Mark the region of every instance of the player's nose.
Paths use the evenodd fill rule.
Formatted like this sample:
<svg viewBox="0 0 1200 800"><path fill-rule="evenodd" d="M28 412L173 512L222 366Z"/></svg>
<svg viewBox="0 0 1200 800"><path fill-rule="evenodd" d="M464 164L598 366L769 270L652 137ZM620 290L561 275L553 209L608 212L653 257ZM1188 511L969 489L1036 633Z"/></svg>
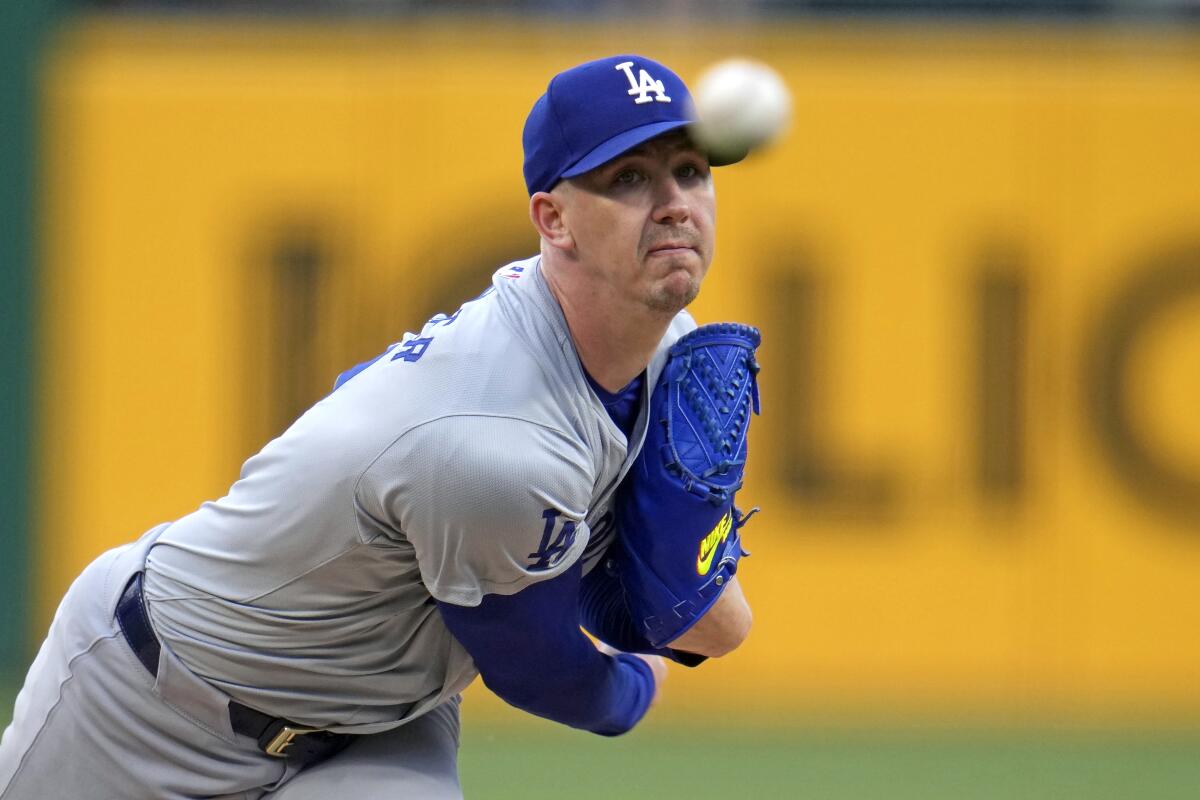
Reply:
<svg viewBox="0 0 1200 800"><path fill-rule="evenodd" d="M690 216L690 209L688 196L678 180L673 175L657 179L654 194L655 204L653 218L656 222L663 224L677 224L688 220Z"/></svg>

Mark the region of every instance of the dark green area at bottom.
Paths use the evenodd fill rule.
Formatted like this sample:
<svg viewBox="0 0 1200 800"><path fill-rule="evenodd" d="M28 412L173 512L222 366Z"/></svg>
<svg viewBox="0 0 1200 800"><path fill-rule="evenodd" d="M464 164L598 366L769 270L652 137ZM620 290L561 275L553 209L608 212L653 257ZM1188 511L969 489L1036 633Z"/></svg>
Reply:
<svg viewBox="0 0 1200 800"><path fill-rule="evenodd" d="M884 731L826 732L780 728L687 728L652 722L623 737L608 739L535 722L501 728L469 723L469 708L460 753L460 771L467 800L706 800L720 798L740 800L1052 800L1177 800L1200 798L1200 732L1077 732L965 731L925 732ZM8 723L18 682L0 683L0 727Z"/></svg>
<svg viewBox="0 0 1200 800"><path fill-rule="evenodd" d="M43 49L55 22L73 2L69 0L22 0L0 3L0 139L0 249L0 389L0 555L0 577L0 668L11 669L23 664L27 657L28 622L31 617L29 568L32 545L32 486L35 416L32 406L36 379L36 308L38 259L35 233L36 175L40 131L36 122L39 118L38 88L40 84Z"/></svg>

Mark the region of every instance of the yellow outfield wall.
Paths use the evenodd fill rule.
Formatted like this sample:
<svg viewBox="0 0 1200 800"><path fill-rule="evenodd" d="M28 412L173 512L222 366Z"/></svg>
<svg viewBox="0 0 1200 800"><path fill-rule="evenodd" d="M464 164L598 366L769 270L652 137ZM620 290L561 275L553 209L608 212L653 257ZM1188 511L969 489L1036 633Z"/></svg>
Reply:
<svg viewBox="0 0 1200 800"><path fill-rule="evenodd" d="M795 127L786 142L740 166L718 170L719 254L694 312L701 322L734 318L763 328L763 415L752 432L752 464L741 502L765 508L748 529L743 582L757 613L754 635L738 654L674 677L663 703L669 711L849 719L896 713L1089 722L1200 720L1200 165L1200 37L1068 29L900 28L782 24L732 27L616 28L417 22L360 25L91 21L64 32L48 63L44 88L43 282L38 550L39 622L46 622L71 577L98 552L224 492L244 459L328 389L335 374L480 291L494 266L535 250L520 173L520 132L525 113L554 71L591 57L631 50L671 63L688 79L722 55L755 55L779 67L795 95Z"/></svg>

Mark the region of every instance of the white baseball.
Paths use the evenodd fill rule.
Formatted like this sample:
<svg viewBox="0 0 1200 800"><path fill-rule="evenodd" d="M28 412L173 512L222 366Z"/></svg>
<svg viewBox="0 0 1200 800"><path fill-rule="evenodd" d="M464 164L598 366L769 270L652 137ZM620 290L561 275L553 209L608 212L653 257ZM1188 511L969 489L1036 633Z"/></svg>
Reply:
<svg viewBox="0 0 1200 800"><path fill-rule="evenodd" d="M717 63L705 70L695 84L692 94L698 121L693 128L697 142L718 158L736 158L777 138L788 127L791 111L790 92L777 72L762 62L746 59L728 59Z"/></svg>

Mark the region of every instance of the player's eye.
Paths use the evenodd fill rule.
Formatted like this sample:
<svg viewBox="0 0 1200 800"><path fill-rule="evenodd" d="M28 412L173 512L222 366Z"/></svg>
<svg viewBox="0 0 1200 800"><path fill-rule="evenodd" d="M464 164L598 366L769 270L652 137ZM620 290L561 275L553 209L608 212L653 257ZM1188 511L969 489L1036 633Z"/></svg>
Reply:
<svg viewBox="0 0 1200 800"><path fill-rule="evenodd" d="M688 179L703 178L707 173L707 168L696 162L689 161L677 168L676 173L677 177L681 179Z"/></svg>
<svg viewBox="0 0 1200 800"><path fill-rule="evenodd" d="M625 168L616 173L613 179L614 184L621 185L632 185L638 182L642 178L641 174L638 170L631 168Z"/></svg>

